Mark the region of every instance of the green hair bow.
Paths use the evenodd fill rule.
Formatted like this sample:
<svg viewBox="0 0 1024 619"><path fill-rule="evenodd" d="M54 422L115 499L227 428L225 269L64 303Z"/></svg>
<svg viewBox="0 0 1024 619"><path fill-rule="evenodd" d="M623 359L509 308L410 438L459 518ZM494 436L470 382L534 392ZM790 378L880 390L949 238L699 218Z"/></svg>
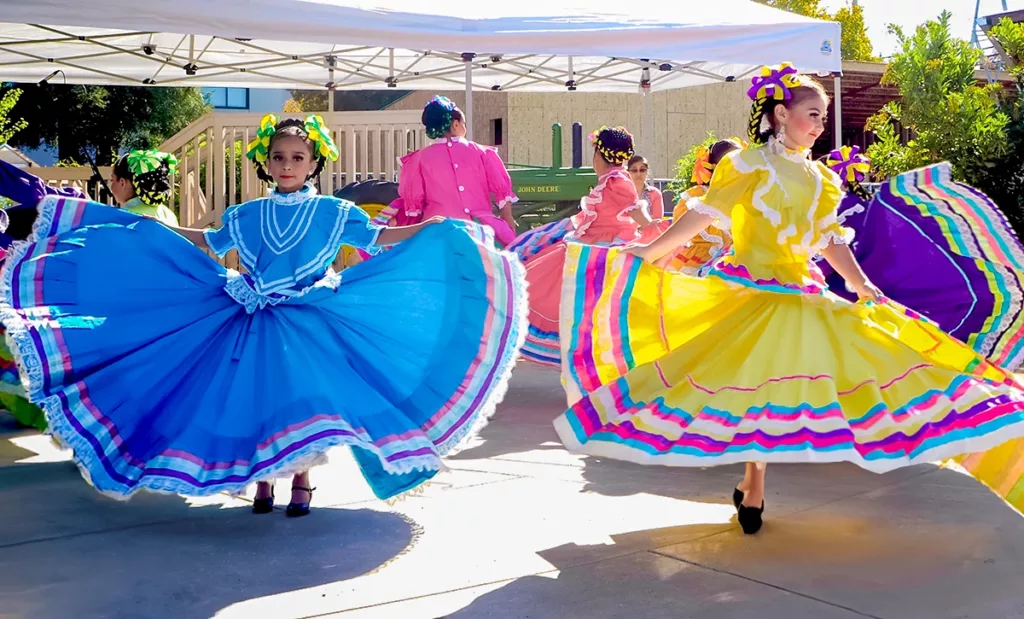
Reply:
<svg viewBox="0 0 1024 619"><path fill-rule="evenodd" d="M318 115L308 115L304 121L304 128L307 133L309 140L316 145L316 150L315 155L319 158L325 158L330 161L337 161L339 157L339 149L331 137L330 131L324 124L322 117Z"/></svg>
<svg viewBox="0 0 1024 619"><path fill-rule="evenodd" d="M267 114L263 118L257 131L257 137L247 145L246 157L259 163L266 163L269 156L270 143L272 138L276 132L276 126L278 123L278 116L274 114Z"/></svg>
<svg viewBox="0 0 1024 619"><path fill-rule="evenodd" d="M176 174L177 159L174 155L153 149L146 150L138 150L130 152L127 157L127 163L130 171L134 177L158 170L165 162L169 169L169 176Z"/></svg>

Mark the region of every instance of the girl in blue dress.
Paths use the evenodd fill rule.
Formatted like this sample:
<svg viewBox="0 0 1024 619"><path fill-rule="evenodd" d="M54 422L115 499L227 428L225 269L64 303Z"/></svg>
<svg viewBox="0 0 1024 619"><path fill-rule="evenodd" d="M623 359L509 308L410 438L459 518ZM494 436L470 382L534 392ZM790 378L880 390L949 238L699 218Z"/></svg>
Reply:
<svg viewBox="0 0 1024 619"><path fill-rule="evenodd" d="M0 276L0 312L30 400L43 408L52 433L71 449L84 476L102 493L125 499L141 489L196 495L242 491L248 484L297 473L296 486L309 487L304 472L332 446L349 445L375 495L385 500L420 486L442 469L441 458L480 428L502 397L525 332L526 300L523 270L513 255L495 250L488 232L471 222L435 221L399 228L382 229L350 202L319 195L309 182L338 152L320 118L279 122L271 115L264 120L248 154L277 187L265 198L227 208L219 230L170 229L152 219L79 199L45 196L30 240L13 246ZM329 268L343 243L371 252L412 238L394 249L338 274ZM235 249L247 273L226 269L203 253L205 248L220 256ZM296 487L289 515L308 514L309 492ZM273 505L265 486L261 506Z"/></svg>

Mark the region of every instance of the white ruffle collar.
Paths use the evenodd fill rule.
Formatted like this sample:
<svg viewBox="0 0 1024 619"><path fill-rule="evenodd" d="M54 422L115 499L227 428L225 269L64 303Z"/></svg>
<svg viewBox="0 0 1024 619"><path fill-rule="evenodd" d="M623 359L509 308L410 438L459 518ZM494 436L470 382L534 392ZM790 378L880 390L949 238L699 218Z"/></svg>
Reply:
<svg viewBox="0 0 1024 619"><path fill-rule="evenodd" d="M311 198L316 197L318 193L315 187L310 183L306 183L302 189L293 192L285 193L280 193L275 189L271 189L268 195L276 204L291 205L300 204Z"/></svg>
<svg viewBox="0 0 1024 619"><path fill-rule="evenodd" d="M811 153L811 149L807 148L801 148L794 150L787 147L779 140L773 136L768 141L766 147L774 154L782 158L799 163L806 161L810 158Z"/></svg>

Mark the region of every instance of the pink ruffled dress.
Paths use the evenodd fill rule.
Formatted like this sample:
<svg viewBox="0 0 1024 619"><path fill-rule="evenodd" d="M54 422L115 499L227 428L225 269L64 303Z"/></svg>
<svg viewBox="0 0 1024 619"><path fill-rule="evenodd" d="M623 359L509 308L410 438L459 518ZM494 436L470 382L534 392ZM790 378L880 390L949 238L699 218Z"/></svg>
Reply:
<svg viewBox="0 0 1024 619"><path fill-rule="evenodd" d="M492 195L499 207L519 201L513 191L510 177L496 149L460 138L445 138L401 158L399 189L400 198L391 204L388 214L396 225L406 225L436 216L475 221L492 229L498 242L506 247L515 237L515 232L505 221L493 214Z"/></svg>
<svg viewBox="0 0 1024 619"><path fill-rule="evenodd" d="M581 199L581 211L573 217L524 233L511 244L509 249L516 252L525 265L527 272L530 325L525 344L521 352L524 358L545 365L560 367L561 359L559 336L559 314L567 241L608 246L640 241L647 242L657 237L669 222L656 222L642 230L629 213L644 206L627 172L621 168L616 168L601 176L590 194Z"/></svg>

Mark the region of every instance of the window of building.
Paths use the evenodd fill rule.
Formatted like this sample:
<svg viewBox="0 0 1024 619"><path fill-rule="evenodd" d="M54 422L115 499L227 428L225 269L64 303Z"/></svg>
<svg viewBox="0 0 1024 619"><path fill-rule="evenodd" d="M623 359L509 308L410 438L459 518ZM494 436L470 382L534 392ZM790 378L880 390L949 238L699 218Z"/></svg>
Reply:
<svg viewBox="0 0 1024 619"><path fill-rule="evenodd" d="M500 118L492 120L492 124L493 146L501 146L503 143L503 120Z"/></svg>
<svg viewBox="0 0 1024 619"><path fill-rule="evenodd" d="M208 101L214 108L221 109L237 109L244 110L249 108L249 89L245 88L211 87L202 89Z"/></svg>

